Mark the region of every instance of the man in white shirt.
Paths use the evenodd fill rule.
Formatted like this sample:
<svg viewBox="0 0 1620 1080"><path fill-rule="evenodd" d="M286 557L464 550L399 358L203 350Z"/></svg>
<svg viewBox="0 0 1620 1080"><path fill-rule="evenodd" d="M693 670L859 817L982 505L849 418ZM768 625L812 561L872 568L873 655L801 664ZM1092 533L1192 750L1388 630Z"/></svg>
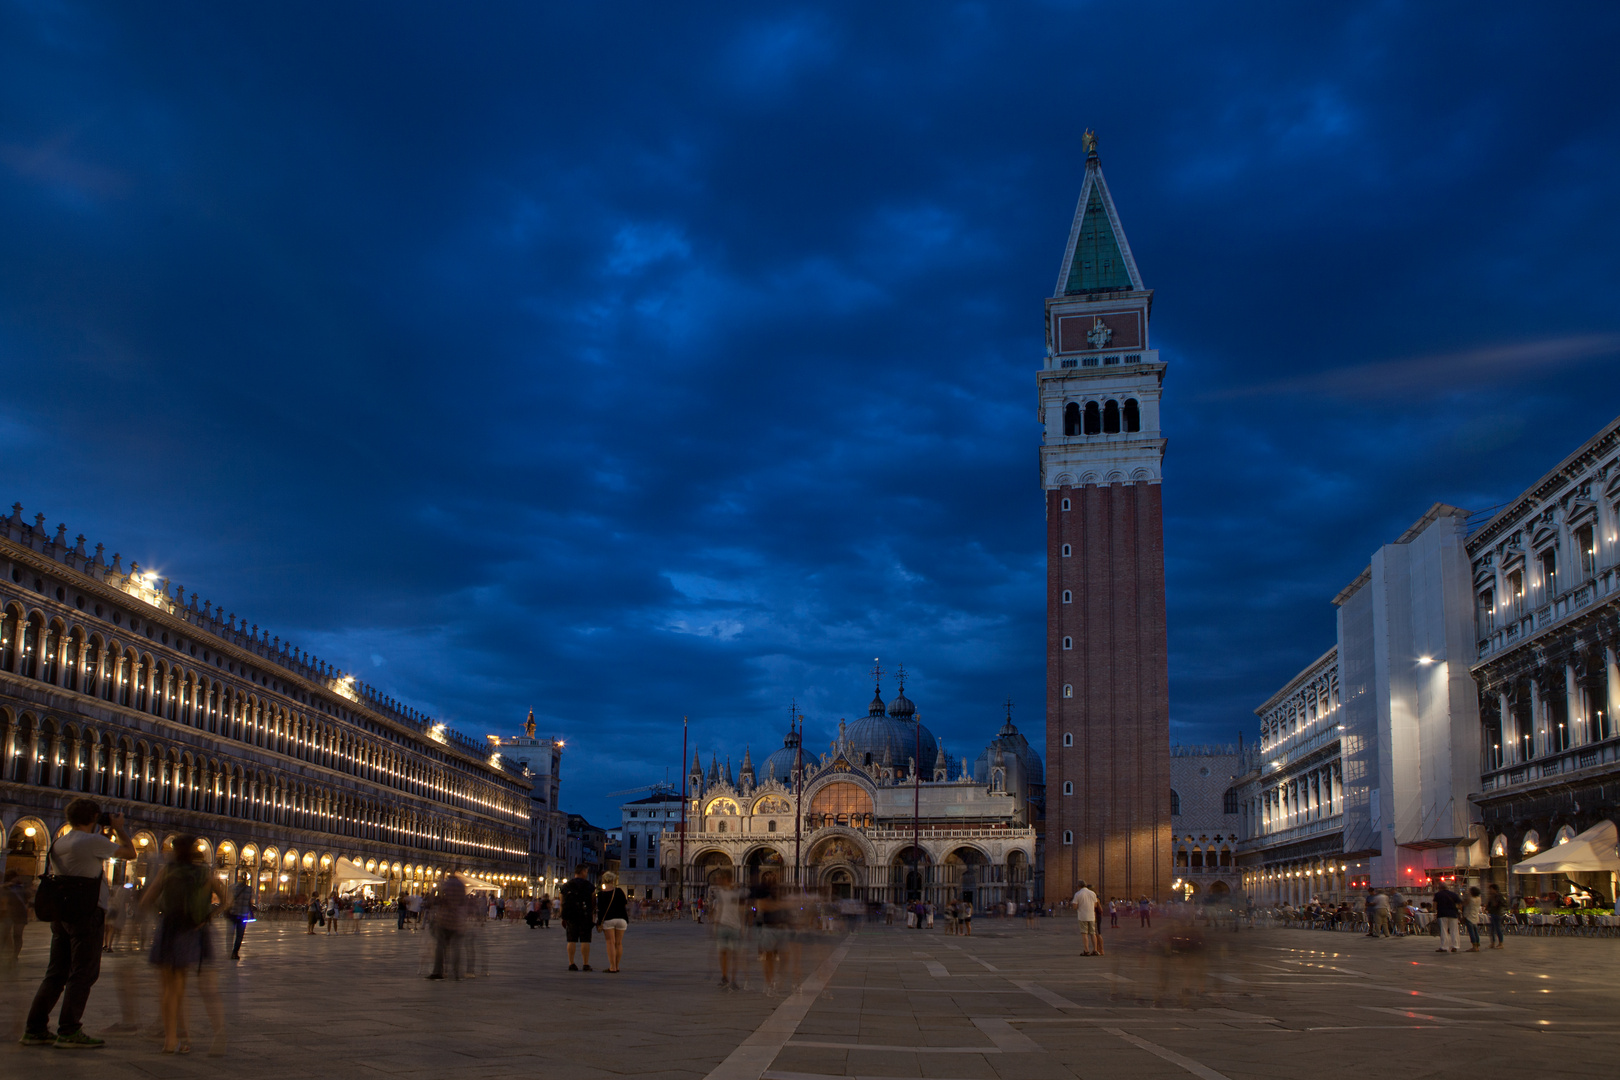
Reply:
<svg viewBox="0 0 1620 1080"><path fill-rule="evenodd" d="M1081 881L1072 901L1075 906L1083 943L1083 956L1097 955L1096 942L1097 934L1096 913L1098 901L1096 893L1087 887L1085 882Z"/></svg>
<svg viewBox="0 0 1620 1080"><path fill-rule="evenodd" d="M102 813L98 804L87 798L74 798L65 809L70 830L53 841L48 852L47 872L70 880L68 885L95 892L98 901L86 911L68 911L51 923L52 937L47 970L28 1013L22 1046L54 1045L59 1048L95 1048L105 1042L82 1032L82 1016L91 989L99 976L105 921L111 898L102 866L107 858L135 859L136 853L121 815L111 815L108 820L117 841L102 836L97 825ZM49 1031L49 1017L59 998L62 1002L57 1034Z"/></svg>

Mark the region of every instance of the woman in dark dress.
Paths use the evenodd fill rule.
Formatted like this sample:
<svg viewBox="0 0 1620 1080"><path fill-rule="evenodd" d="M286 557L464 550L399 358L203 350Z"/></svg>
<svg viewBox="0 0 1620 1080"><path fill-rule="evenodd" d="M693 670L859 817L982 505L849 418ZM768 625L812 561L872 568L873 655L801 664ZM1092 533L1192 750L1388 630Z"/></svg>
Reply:
<svg viewBox="0 0 1620 1080"><path fill-rule="evenodd" d="M213 946L209 923L212 915L231 901L220 879L201 861L202 843L196 836L175 837L171 857L142 898L142 907L156 911L158 916L148 960L159 968L161 983L161 1013L164 1030L164 1053L190 1053L184 1009L184 995L188 970L195 968L201 973L204 964L213 958ZM216 994L206 994L217 1047L223 1038L223 1018Z"/></svg>

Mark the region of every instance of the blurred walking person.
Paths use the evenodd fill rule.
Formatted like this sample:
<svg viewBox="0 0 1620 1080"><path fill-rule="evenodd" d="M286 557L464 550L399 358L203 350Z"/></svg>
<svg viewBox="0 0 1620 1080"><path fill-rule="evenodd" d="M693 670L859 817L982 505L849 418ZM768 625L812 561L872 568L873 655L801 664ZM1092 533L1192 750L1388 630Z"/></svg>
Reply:
<svg viewBox="0 0 1620 1080"><path fill-rule="evenodd" d="M70 831L53 841L47 853L47 873L55 875L52 884L41 881L35 898L36 914L50 918L52 936L47 970L30 1007L21 1044L25 1046L55 1045L61 1048L96 1048L105 1042L82 1031L82 1016L92 987L99 977L104 923L111 898L102 866L107 858L133 859L137 856L121 815L102 815L99 804L87 798L74 798L65 809ZM57 1033L49 1031L49 1017L59 998L62 1002ZM102 820L113 831L115 840L102 836L97 827Z"/></svg>
<svg viewBox="0 0 1620 1080"><path fill-rule="evenodd" d="M602 888L597 897L597 926L603 933L608 954L607 973L618 973L623 951L623 938L628 925L628 906L626 892L618 886L617 872L607 871L601 878Z"/></svg>
<svg viewBox="0 0 1620 1080"><path fill-rule="evenodd" d="M709 894L720 970L720 989L735 991L741 989L740 982L741 946L743 931L743 907L740 896L734 886L734 876L730 870L722 870Z"/></svg>
<svg viewBox="0 0 1620 1080"><path fill-rule="evenodd" d="M755 929L764 982L764 992L767 997L779 997L776 976L789 916L781 904L774 874L767 873L760 884L750 889L750 899L754 913Z"/></svg>
<svg viewBox="0 0 1620 1080"><path fill-rule="evenodd" d="M25 928L29 920L27 901L27 883L19 870L6 871L3 885L0 889L0 970L9 971L17 965Z"/></svg>
<svg viewBox="0 0 1620 1080"><path fill-rule="evenodd" d="M564 930L570 971L592 971L589 961L592 927L595 915L593 889L587 877L588 867L582 863L575 868L575 876L559 889L560 917ZM576 945L580 952L580 963L575 963Z"/></svg>
<svg viewBox="0 0 1620 1080"><path fill-rule="evenodd" d="M451 978L460 980L462 960L460 940L467 914L468 898L464 883L458 873L451 873L442 880L431 911L435 953L433 966L427 978L431 980L443 980L448 959Z"/></svg>
<svg viewBox="0 0 1620 1080"><path fill-rule="evenodd" d="M200 972L212 958L213 946L207 925L217 903L223 908L233 901L218 878L201 862L197 836L178 836L173 843L171 858L142 897L142 904L159 915L148 960L159 968L161 981L161 1013L164 1032L163 1053L189 1054L191 1050L184 1008L184 996L188 972L194 967ZM205 994L215 1041L214 1052L221 1050L224 1027L222 1006L216 994Z"/></svg>
<svg viewBox="0 0 1620 1080"><path fill-rule="evenodd" d="M1472 952L1480 951L1480 942L1479 925L1482 914L1482 902L1480 889L1476 886L1470 886L1467 895L1464 899L1462 911L1462 920L1470 939Z"/></svg>
<svg viewBox="0 0 1620 1080"><path fill-rule="evenodd" d="M245 875L239 875L226 908L226 914L231 926L233 937L230 954L232 960L240 960L239 954L247 923L254 920L256 913L252 895L252 888Z"/></svg>
<svg viewBox="0 0 1620 1080"><path fill-rule="evenodd" d="M1503 948L1505 943L1504 923L1508 905L1499 888L1494 882L1488 886L1488 893L1485 903L1485 908L1489 921L1489 932L1492 949Z"/></svg>

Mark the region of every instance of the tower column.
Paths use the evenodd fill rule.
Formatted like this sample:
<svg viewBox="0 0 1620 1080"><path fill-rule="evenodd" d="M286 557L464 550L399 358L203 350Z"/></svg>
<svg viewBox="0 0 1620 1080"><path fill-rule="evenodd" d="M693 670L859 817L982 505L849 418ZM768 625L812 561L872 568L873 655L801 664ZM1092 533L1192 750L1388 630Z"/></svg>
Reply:
<svg viewBox="0 0 1620 1080"><path fill-rule="evenodd" d="M1048 801L1045 875L1050 897L1068 896L1083 879L1101 895L1168 899L1172 875L1161 471L1165 443L1159 428L1159 401L1164 369L1147 336L1153 293L1143 285L1088 134L1086 171L1054 294L1046 303L1048 356L1038 378L1041 415L1047 423L1040 457L1048 523L1048 766L1055 791L1072 780L1075 794Z"/></svg>

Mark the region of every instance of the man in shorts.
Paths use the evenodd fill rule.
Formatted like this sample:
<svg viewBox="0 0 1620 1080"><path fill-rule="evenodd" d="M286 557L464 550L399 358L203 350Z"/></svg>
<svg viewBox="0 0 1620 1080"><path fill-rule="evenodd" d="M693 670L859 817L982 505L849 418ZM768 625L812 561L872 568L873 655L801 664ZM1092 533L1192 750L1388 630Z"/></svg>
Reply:
<svg viewBox="0 0 1620 1080"><path fill-rule="evenodd" d="M1083 949L1082 956L1098 955L1096 914L1098 902L1095 892L1090 889L1084 881L1080 881L1078 890L1074 895L1072 901L1076 911L1082 938Z"/></svg>
<svg viewBox="0 0 1620 1080"><path fill-rule="evenodd" d="M589 961L592 928L595 918L594 889L587 876L588 866L581 864L575 867L575 876L559 889L561 907L560 918L564 928L570 971L592 971ZM580 948L580 964L575 963L576 945Z"/></svg>

